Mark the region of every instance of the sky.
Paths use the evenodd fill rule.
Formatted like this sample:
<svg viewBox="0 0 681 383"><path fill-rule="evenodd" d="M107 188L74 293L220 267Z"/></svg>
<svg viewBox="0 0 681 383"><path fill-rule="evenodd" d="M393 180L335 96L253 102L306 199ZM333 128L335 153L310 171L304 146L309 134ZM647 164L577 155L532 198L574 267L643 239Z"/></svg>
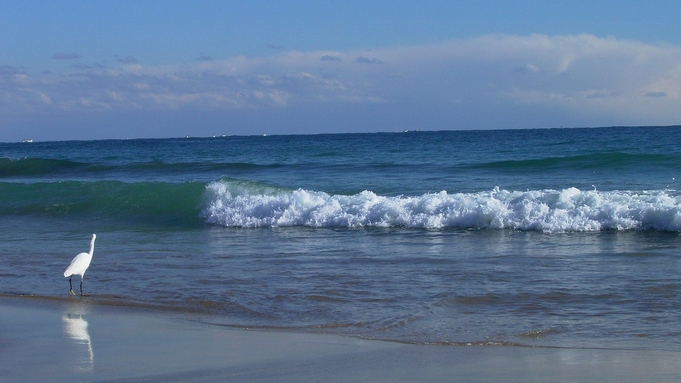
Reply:
<svg viewBox="0 0 681 383"><path fill-rule="evenodd" d="M144 0L130 1L0 0L0 141L147 138L224 135L383 132L411 130L506 129L571 127L681 125L681 28L677 27L681 8L680 1L404 1L218 1Z"/></svg>

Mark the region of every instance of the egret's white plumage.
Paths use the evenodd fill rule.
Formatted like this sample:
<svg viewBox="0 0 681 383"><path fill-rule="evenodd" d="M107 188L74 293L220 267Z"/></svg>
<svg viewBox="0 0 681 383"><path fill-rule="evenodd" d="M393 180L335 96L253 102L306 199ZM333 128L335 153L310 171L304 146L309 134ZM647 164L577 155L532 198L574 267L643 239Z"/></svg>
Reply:
<svg viewBox="0 0 681 383"><path fill-rule="evenodd" d="M73 275L79 275L81 279L80 282L80 290L81 296L83 295L82 288L82 282L85 272L88 268L91 262L94 250L94 245L96 237L96 234L92 234L89 253L84 252L79 254L74 257L70 264L67 268L64 273L64 277L68 277L70 286L70 292L73 296L75 294L72 288L71 279Z"/></svg>

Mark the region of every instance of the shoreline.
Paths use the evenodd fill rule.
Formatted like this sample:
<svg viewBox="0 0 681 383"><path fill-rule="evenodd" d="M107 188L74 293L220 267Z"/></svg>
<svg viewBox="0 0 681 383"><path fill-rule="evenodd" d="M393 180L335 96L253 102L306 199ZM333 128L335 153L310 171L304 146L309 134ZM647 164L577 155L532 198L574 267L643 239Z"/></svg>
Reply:
<svg viewBox="0 0 681 383"><path fill-rule="evenodd" d="M209 324L157 311L103 305L84 301L77 298L46 300L33 298L0 296L0 375L9 381L74 381L149 382L219 382L228 381L251 382L292 382L313 381L336 382L444 382L448 381L507 382L573 381L590 382L638 382L642 381L671 382L681 379L681 352L655 350L586 349L503 346L417 345L333 335L241 329Z"/></svg>

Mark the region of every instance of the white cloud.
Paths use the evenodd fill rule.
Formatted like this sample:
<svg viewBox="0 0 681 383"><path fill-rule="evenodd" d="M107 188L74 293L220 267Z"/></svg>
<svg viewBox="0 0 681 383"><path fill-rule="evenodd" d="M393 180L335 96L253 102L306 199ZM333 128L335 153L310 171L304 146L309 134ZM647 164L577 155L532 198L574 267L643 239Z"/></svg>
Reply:
<svg viewBox="0 0 681 383"><path fill-rule="evenodd" d="M51 99L46 95L42 93L39 93L40 99L42 102L48 105L51 105L52 103Z"/></svg>
<svg viewBox="0 0 681 383"><path fill-rule="evenodd" d="M649 44L586 35L553 37L542 35L521 36L489 35L425 46L384 47L362 52L317 51L313 52L282 51L266 57L236 57L225 60L205 60L179 65L143 66L130 56L116 60L115 66L71 68L71 73L31 75L14 67L0 66L0 112L18 118L40 111L44 116L54 111L78 113L84 111L110 110L123 112L130 110L155 112L180 109L223 113L242 112L259 113L293 108L302 114L310 114L322 106L353 116L357 107L379 105L384 116L395 116L393 122L423 120L429 129L448 129L455 121L457 128L490 128L577 125L666 125L681 122L681 47ZM59 53L52 57L73 60L80 55ZM392 126L371 126L376 130L389 130Z"/></svg>
<svg viewBox="0 0 681 383"><path fill-rule="evenodd" d="M532 73L538 73L542 71L536 66L531 64L530 64L526 64L524 69L529 72Z"/></svg>

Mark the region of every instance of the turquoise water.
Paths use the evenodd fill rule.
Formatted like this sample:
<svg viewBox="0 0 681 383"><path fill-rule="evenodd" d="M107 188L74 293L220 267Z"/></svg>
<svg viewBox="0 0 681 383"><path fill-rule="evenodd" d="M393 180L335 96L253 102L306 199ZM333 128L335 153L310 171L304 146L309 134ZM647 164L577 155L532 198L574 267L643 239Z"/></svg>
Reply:
<svg viewBox="0 0 681 383"><path fill-rule="evenodd" d="M681 290L679 253L681 222L679 184L681 169L681 129L675 127L429 132L295 136L268 136L0 144L0 294L68 297L68 281L61 275L73 256L89 247L90 233L98 233L94 258L84 280L85 298L107 304L139 305L174 311L206 313L208 321L227 325L327 332L418 343L464 344L469 343L593 347L642 347L679 349Z"/></svg>

